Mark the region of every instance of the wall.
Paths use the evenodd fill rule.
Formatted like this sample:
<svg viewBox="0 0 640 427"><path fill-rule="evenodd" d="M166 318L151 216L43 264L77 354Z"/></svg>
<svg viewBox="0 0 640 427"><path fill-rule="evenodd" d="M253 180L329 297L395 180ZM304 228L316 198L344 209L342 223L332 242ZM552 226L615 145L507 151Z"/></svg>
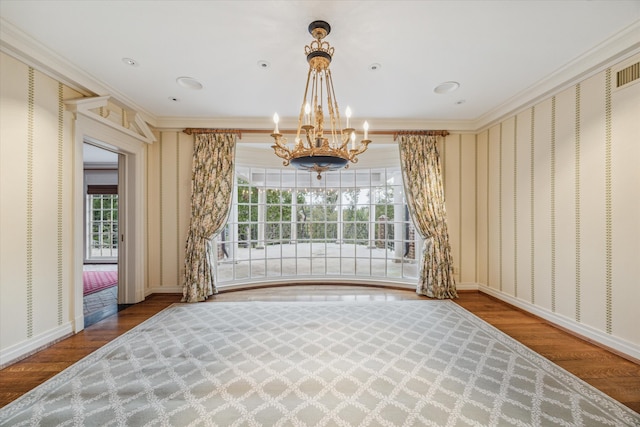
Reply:
<svg viewBox="0 0 640 427"><path fill-rule="evenodd" d="M640 296L640 198L637 191L640 181L640 83L615 90L615 66L592 76L545 99L477 134L477 280L485 291L640 360L640 334L635 313Z"/></svg>
<svg viewBox="0 0 640 427"><path fill-rule="evenodd" d="M450 242L454 264L454 275L458 289L475 289L477 269L476 254L476 134L454 134L446 137L440 148L447 220Z"/></svg>
<svg viewBox="0 0 640 427"><path fill-rule="evenodd" d="M73 160L72 115L65 110L63 100L79 97L78 93L24 64L0 52L0 164L0 366L20 355L72 332L72 216Z"/></svg>
<svg viewBox="0 0 640 427"><path fill-rule="evenodd" d="M191 171L194 137L179 131L164 131L159 133L159 139L147 148L147 223L148 253L146 293L161 292L182 292L184 269L185 248L191 208L190 204L191 190Z"/></svg>

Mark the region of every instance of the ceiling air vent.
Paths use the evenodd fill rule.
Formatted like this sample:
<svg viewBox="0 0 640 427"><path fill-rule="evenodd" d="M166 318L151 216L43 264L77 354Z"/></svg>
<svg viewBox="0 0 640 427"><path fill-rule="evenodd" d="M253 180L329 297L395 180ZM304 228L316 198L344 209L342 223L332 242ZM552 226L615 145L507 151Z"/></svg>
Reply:
<svg viewBox="0 0 640 427"><path fill-rule="evenodd" d="M640 79L640 62L636 62L636 63L618 71L616 75L616 88L619 88L636 80Z"/></svg>

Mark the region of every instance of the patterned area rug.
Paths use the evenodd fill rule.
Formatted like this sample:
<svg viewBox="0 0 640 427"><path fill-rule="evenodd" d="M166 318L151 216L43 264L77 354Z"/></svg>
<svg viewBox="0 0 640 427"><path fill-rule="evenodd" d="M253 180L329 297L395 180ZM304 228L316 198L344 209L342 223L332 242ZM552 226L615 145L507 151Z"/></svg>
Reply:
<svg viewBox="0 0 640 427"><path fill-rule="evenodd" d="M492 426L503 425L640 426L640 416L502 333L450 301L395 301L387 302L259 302L175 304L106 345L0 411L0 425L23 426L29 425L226 426Z"/></svg>
<svg viewBox="0 0 640 427"><path fill-rule="evenodd" d="M105 289L117 285L118 277L118 271L83 271L83 295L88 295Z"/></svg>

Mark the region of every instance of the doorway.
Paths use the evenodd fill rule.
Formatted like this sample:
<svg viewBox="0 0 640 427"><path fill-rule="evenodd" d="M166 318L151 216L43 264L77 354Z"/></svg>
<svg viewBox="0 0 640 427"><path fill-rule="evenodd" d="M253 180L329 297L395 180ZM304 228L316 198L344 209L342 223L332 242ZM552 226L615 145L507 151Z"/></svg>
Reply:
<svg viewBox="0 0 640 427"><path fill-rule="evenodd" d="M85 142L83 146L84 214L84 231L83 282L83 303L84 327L89 326L116 313L118 309L119 241L120 231L119 164L119 154Z"/></svg>

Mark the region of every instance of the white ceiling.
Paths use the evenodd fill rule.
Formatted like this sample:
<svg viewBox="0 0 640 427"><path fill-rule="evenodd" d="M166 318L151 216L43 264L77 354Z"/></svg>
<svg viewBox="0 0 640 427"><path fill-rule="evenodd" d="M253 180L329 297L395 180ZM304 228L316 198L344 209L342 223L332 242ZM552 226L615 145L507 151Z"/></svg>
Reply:
<svg viewBox="0 0 640 427"><path fill-rule="evenodd" d="M342 110L350 105L356 121L368 119L373 129L383 123L485 123L515 102L562 84L561 73L577 63L593 67L608 59L606 51L588 62L584 60L591 52L608 48L611 57L619 53L619 49L636 49L640 43L640 1L238 1L49 1L0 0L0 13L3 20L3 50L16 50L11 40L27 38L30 47L45 47L53 53L50 68L65 74L74 86L99 95L111 94L141 111L153 125L201 118L251 122L264 127L270 126L274 111L293 123L302 99L307 68L303 47L312 40L306 28L312 20L323 19L333 28L326 40L336 49L331 67L338 101ZM193 77L205 85L202 90L185 89L175 82L181 76ZM440 95L432 90L440 83L453 80L461 84L456 92ZM131 68L121 60L126 57L135 59L139 65ZM376 72L368 69L373 62L382 65ZM613 43L622 34L627 45ZM257 63L264 60L271 65L264 70Z"/></svg>
<svg viewBox="0 0 640 427"><path fill-rule="evenodd" d="M103 164L107 163L111 165L118 165L118 155L114 152L106 150L90 144L85 143L83 146L83 161L85 164Z"/></svg>

